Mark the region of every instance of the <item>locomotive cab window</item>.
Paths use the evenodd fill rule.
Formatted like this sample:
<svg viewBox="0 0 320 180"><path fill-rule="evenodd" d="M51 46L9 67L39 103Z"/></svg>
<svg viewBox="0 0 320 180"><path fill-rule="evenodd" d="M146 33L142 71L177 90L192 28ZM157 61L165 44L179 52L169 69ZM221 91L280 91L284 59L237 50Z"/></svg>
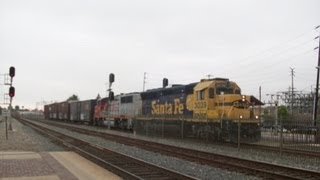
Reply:
<svg viewBox="0 0 320 180"><path fill-rule="evenodd" d="M217 94L221 94L222 91L223 93L224 94L234 94L233 89L231 88L217 88Z"/></svg>
<svg viewBox="0 0 320 180"><path fill-rule="evenodd" d="M214 88L210 88L209 91L209 98L214 98Z"/></svg>
<svg viewBox="0 0 320 180"><path fill-rule="evenodd" d="M205 97L205 90L200 90L202 91L197 91L197 100L203 100Z"/></svg>
<svg viewBox="0 0 320 180"><path fill-rule="evenodd" d="M133 96L129 96L125 97L121 97L121 103L132 103L133 101Z"/></svg>

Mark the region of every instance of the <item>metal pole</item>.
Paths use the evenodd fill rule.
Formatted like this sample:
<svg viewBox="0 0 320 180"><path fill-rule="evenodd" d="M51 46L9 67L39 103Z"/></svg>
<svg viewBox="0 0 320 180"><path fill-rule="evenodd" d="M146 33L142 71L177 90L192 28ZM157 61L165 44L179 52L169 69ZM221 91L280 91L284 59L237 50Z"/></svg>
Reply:
<svg viewBox="0 0 320 180"><path fill-rule="evenodd" d="M11 120L12 104L12 97L10 97L9 111L9 130L12 131L13 130Z"/></svg>
<svg viewBox="0 0 320 180"><path fill-rule="evenodd" d="M294 73L294 68L290 68L291 70L291 82L292 80L291 84L292 82L291 91L291 115L293 112L294 98L294 84L293 79L294 75L295 71Z"/></svg>
<svg viewBox="0 0 320 180"><path fill-rule="evenodd" d="M183 140L184 136L184 119L182 117L181 121L182 119L181 124L182 122L181 126L182 124L181 131L181 136ZM178 117L181 118L181 116Z"/></svg>
<svg viewBox="0 0 320 180"><path fill-rule="evenodd" d="M143 85L143 93L145 91L146 77L146 72L144 72Z"/></svg>
<svg viewBox="0 0 320 180"><path fill-rule="evenodd" d="M162 132L161 131L162 135L162 139L164 136L164 117L162 119L162 125L161 130ZM162 115L164 116L166 115Z"/></svg>
<svg viewBox="0 0 320 180"><path fill-rule="evenodd" d="M275 115L276 123L274 124L276 124L275 128L277 137L278 135L278 99L275 103Z"/></svg>
<svg viewBox="0 0 320 180"><path fill-rule="evenodd" d="M313 117L314 121L314 126L316 126L317 114L318 104L318 100L319 96L318 98L319 84L319 75L320 71L319 73L320 63L320 36L318 36L319 40L318 55L318 59L317 74L316 90L315 98L315 102L314 113ZM320 27L319 25L316 29Z"/></svg>
<svg viewBox="0 0 320 180"><path fill-rule="evenodd" d="M281 128L280 137L280 157L282 155L283 141L283 128L282 121L282 117L280 117L280 130Z"/></svg>
<svg viewBox="0 0 320 180"><path fill-rule="evenodd" d="M260 104L259 106L259 123L261 126L261 117L262 111L261 113L262 109ZM261 86L259 86L259 100L261 103Z"/></svg>
<svg viewBox="0 0 320 180"><path fill-rule="evenodd" d="M240 119L242 118L241 114L238 119L238 151L240 151L240 134L241 136L240 131Z"/></svg>
<svg viewBox="0 0 320 180"><path fill-rule="evenodd" d="M7 117L8 119L7 115L5 118L5 122L6 136L7 141L8 140L8 136L7 123Z"/></svg>

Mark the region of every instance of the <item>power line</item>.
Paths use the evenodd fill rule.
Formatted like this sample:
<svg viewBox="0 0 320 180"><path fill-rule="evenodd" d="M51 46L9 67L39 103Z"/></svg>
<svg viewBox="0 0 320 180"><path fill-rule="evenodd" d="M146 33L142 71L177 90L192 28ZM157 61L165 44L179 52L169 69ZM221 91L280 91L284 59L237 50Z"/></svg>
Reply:
<svg viewBox="0 0 320 180"><path fill-rule="evenodd" d="M286 41L268 49L255 54L256 55L249 56L245 58L243 58L237 61L239 62L236 67L234 66L233 68L239 68L239 63L241 67L242 66L246 66L247 67L251 65L260 62L255 61L250 63L248 60L250 60L253 58L259 57L259 55L264 54L267 52L269 52L273 49L277 48L278 47L283 47L283 44L285 44L289 42L294 41L298 39L306 34L310 33L312 31L308 31L308 32L300 34L300 35L293 39L289 40ZM260 59L270 58L270 56L272 57L283 53L286 52L291 49L299 47L308 43L312 42L313 41L309 39L309 40L303 42L293 46L287 48L283 50L281 50L272 54L262 56L262 58L260 56ZM233 65L233 63L230 63L230 65ZM247 63L245 62L249 62L249 64ZM243 65L240 64L242 63ZM256 60L255 58L254 60ZM245 61L246 60L248 61Z"/></svg>

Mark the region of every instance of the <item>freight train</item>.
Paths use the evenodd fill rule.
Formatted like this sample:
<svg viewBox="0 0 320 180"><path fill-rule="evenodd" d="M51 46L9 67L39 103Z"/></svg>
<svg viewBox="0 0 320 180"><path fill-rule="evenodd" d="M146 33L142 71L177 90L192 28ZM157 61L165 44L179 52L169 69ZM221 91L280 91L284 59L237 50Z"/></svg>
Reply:
<svg viewBox="0 0 320 180"><path fill-rule="evenodd" d="M224 78L215 78L213 79L205 79L198 82L185 85L172 85L172 87L166 87L139 92L118 95L111 99L107 98L83 101L54 103L44 107L45 119L56 119L73 121L78 122L86 122L93 125L115 127L125 129L131 129L136 133L150 135L158 135L174 137L186 137L207 138L215 140L236 142L239 134L242 142L257 141L261 138L261 134L259 120L254 111L256 106L264 104L253 96L242 95L241 90L236 83Z"/></svg>

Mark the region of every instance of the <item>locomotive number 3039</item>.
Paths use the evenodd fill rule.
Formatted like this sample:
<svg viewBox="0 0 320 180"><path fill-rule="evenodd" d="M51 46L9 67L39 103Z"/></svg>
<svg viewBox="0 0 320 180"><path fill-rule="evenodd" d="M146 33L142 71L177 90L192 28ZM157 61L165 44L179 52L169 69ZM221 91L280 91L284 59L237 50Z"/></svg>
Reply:
<svg viewBox="0 0 320 180"><path fill-rule="evenodd" d="M195 104L194 108L197 109L202 109L207 108L207 104L206 101L197 101L196 103L195 101Z"/></svg>

